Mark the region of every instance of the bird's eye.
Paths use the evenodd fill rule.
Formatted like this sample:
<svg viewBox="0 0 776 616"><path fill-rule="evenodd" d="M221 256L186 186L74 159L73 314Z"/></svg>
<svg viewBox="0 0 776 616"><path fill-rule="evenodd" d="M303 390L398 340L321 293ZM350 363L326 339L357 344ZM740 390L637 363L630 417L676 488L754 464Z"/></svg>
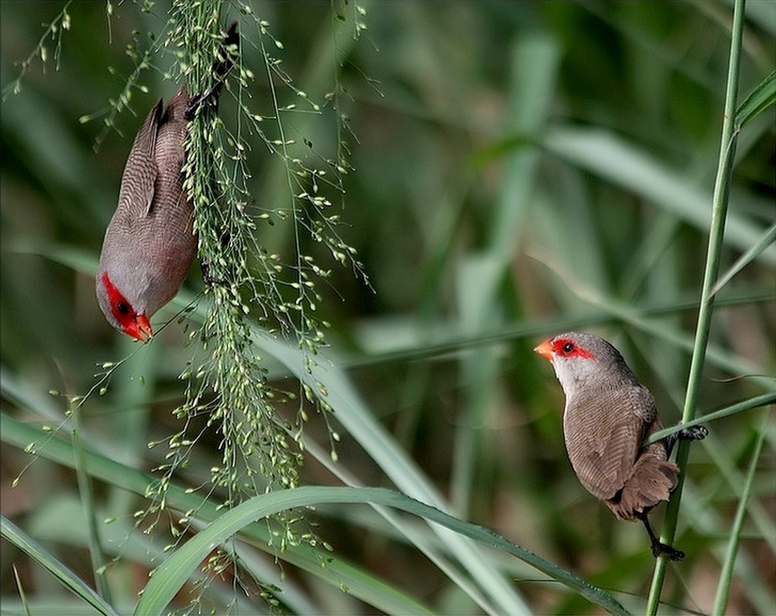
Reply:
<svg viewBox="0 0 776 616"><path fill-rule="evenodd" d="M126 315L129 313L130 309L127 303L126 303L122 301L118 301L115 306L117 311L122 315Z"/></svg>
<svg viewBox="0 0 776 616"><path fill-rule="evenodd" d="M565 353L570 353L575 349L574 344L570 342L566 342L562 347L562 351Z"/></svg>

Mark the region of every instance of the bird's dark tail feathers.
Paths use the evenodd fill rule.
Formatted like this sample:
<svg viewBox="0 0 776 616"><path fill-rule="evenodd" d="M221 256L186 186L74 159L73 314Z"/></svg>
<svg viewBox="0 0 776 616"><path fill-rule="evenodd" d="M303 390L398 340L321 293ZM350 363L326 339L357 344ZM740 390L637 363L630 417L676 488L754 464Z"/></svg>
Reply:
<svg viewBox="0 0 776 616"><path fill-rule="evenodd" d="M644 450L635 463L623 487L614 498L606 501L607 505L618 518L628 520L638 517L639 513L647 511L662 501L667 501L671 492L676 488L678 481L679 469L677 465L672 462L666 460L662 443L655 443ZM649 448L655 448L654 452Z"/></svg>

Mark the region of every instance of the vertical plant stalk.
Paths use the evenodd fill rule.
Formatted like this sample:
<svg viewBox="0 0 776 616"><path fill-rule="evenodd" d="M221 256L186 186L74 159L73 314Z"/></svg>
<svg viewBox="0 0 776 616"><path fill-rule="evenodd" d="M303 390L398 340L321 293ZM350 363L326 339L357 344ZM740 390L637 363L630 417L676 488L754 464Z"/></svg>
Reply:
<svg viewBox="0 0 776 616"><path fill-rule="evenodd" d="M682 422L686 423L694 419L708 343L714 304L713 288L718 275L736 146L739 127L735 126L740 59L743 31L745 0L736 0L734 6L730 53L719 159L714 188L710 232L704 277L693 351L682 417ZM669 503L661 541L670 544L674 541L685 473L679 475L679 483ZM653 615L657 613L668 560L664 556L657 559L647 605L646 614ZM686 468L689 455L690 440L679 440L676 461L682 471Z"/></svg>
<svg viewBox="0 0 776 616"><path fill-rule="evenodd" d="M747 506L750 500L758 466L770 419L770 409L766 409L763 415L764 419L762 427L759 432L753 454L751 459L750 466L739 502L729 541L712 612L714 614L725 614L732 579L744 521L746 516Z"/></svg>
<svg viewBox="0 0 776 616"><path fill-rule="evenodd" d="M178 410L182 417L206 412L209 425L222 432L222 463L211 468L212 484L226 489L228 504L237 503L245 492L251 494L275 488L289 488L298 485L298 468L302 458L290 440L288 423L278 415L274 406L275 394L269 387L261 360L251 342L250 323L251 303L262 305L258 284L248 266L248 255L254 227L253 218L244 206L251 200L245 187L245 148L239 131L229 136L214 107L203 106L190 122L186 150L184 187L194 207L199 260L206 264L211 283L207 283L205 292L211 299L207 317L198 334L206 357L198 368L186 371L189 382L186 404ZM238 47L227 49L224 45L223 1L205 0L195 3L175 0L171 13L174 26L170 35L170 46L178 49L178 64L181 80L189 84L191 94L211 91L216 79L224 79L221 96L230 90L230 82L236 83L237 92L246 86ZM217 63L229 63L229 79L212 73ZM173 442L181 457L187 455L181 447L187 440L183 438ZM267 303L270 312L275 305Z"/></svg>
<svg viewBox="0 0 776 616"><path fill-rule="evenodd" d="M106 575L103 546L96 517L96 506L89 472L86 460L84 444L81 437L80 418L80 405L75 401L70 403L69 413L73 421L73 428L71 434L75 456L75 465L78 487L81 498L83 511L89 535L89 550L95 583L99 595L109 604L113 604L111 589Z"/></svg>

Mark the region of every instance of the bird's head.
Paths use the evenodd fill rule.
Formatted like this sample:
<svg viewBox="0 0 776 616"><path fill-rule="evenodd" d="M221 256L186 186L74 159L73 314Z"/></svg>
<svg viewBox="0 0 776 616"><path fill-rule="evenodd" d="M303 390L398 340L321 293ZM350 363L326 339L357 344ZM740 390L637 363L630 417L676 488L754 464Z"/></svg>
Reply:
<svg viewBox="0 0 776 616"><path fill-rule="evenodd" d="M96 293L99 305L107 320L114 328L145 344L154 334L148 318L144 304L138 297L134 302L130 292L123 293L110 277L107 271L98 272L96 283Z"/></svg>
<svg viewBox="0 0 776 616"><path fill-rule="evenodd" d="M568 332L546 340L533 350L551 362L557 377L568 397L578 388L634 380L635 378L616 348L602 338L588 333Z"/></svg>

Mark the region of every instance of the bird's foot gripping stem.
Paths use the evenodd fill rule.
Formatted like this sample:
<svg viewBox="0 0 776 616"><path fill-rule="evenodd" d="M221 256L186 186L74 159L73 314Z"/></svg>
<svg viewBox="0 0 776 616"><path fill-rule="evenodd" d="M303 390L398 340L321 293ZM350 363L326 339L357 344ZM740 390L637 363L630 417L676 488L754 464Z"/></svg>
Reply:
<svg viewBox="0 0 776 616"><path fill-rule="evenodd" d="M654 557L657 558L664 554L671 560L678 561L684 559L685 555L683 551L661 542L654 532L649 523L646 511L636 515L643 523L649 535L651 543L651 550Z"/></svg>
<svg viewBox="0 0 776 616"><path fill-rule="evenodd" d="M209 261L204 259L200 260L200 267L202 272L203 282L208 286L212 286L218 284L225 284L225 279L214 275Z"/></svg>
<svg viewBox="0 0 776 616"><path fill-rule="evenodd" d="M670 560L677 561L684 559L685 555L683 551L663 543L656 539L652 540L651 550L655 559L665 553Z"/></svg>
<svg viewBox="0 0 776 616"><path fill-rule="evenodd" d="M223 83L223 78L210 88L202 92L192 95L184 111L184 117L187 121L191 121L199 112L203 107L209 107L215 110L218 104L218 98L220 94L220 90Z"/></svg>
<svg viewBox="0 0 776 616"><path fill-rule="evenodd" d="M215 81L212 87L202 92L193 95L190 100L184 112L185 120L192 120L202 107L208 106L216 110L220 92L226 77L233 67L239 51L240 43L237 28L238 22L234 21L228 30L219 50L219 59L213 64L212 71Z"/></svg>
<svg viewBox="0 0 776 616"><path fill-rule="evenodd" d="M678 440L703 440L709 433L708 429L702 425L698 425L685 429L683 429L673 434L666 438L666 449L669 456Z"/></svg>
<svg viewBox="0 0 776 616"><path fill-rule="evenodd" d="M677 438L680 440L703 440L709 433L707 428L701 424L697 426L693 426L687 429L683 429L677 433Z"/></svg>

